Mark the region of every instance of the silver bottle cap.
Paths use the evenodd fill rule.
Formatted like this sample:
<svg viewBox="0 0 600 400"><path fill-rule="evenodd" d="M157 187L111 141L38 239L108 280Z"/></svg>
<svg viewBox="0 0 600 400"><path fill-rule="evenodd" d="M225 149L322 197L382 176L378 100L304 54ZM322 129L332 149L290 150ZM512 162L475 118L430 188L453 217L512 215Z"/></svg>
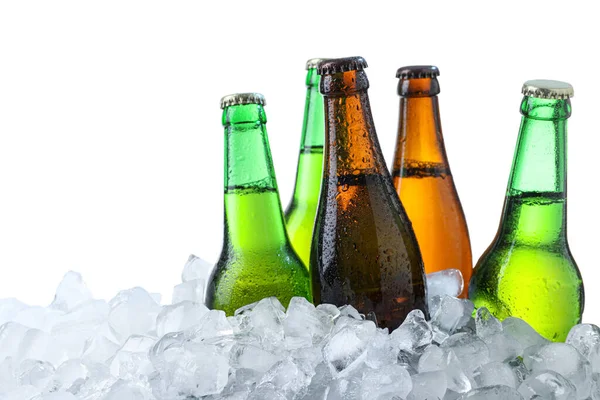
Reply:
<svg viewBox="0 0 600 400"><path fill-rule="evenodd" d="M331 59L319 63L318 67L318 75L328 75L345 72L356 70L359 71L364 69L368 67L367 63L365 59L361 57L349 57L345 58Z"/></svg>
<svg viewBox="0 0 600 400"><path fill-rule="evenodd" d="M522 89L522 95L544 99L567 99L574 96L574 92L573 87L568 83L560 81L550 80L529 80L524 83Z"/></svg>
<svg viewBox="0 0 600 400"><path fill-rule="evenodd" d="M228 95L221 98L221 109L231 106L238 105L251 104L266 105L266 101L263 95L259 93L237 93L235 94Z"/></svg>
<svg viewBox="0 0 600 400"><path fill-rule="evenodd" d="M330 60L327 58L311 58L313 59L309 59L306 63L306 70L317 68L320 62Z"/></svg>

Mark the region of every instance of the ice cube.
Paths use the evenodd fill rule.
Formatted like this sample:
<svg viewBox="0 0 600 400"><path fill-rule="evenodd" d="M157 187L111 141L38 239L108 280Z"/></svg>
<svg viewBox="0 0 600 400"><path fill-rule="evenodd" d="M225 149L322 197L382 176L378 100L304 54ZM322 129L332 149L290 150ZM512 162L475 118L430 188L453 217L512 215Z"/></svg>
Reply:
<svg viewBox="0 0 600 400"><path fill-rule="evenodd" d="M353 306L349 305L345 305L340 307L339 306L340 316L347 317L357 320L365 320L364 315L360 314Z"/></svg>
<svg viewBox="0 0 600 400"><path fill-rule="evenodd" d="M18 353L20 344L29 330L29 328L16 322L8 322L0 326L0 360L3 360L8 357L15 357Z"/></svg>
<svg viewBox="0 0 600 400"><path fill-rule="evenodd" d="M114 377L122 379L132 379L137 376L142 375L148 375L152 370L152 365L149 359L149 350L154 346L155 340L150 337L139 335L131 335L114 356L108 362L110 368L110 372Z"/></svg>
<svg viewBox="0 0 600 400"><path fill-rule="evenodd" d="M256 388L248 397L247 400L287 400L285 394L277 390L273 385L269 384L265 384Z"/></svg>
<svg viewBox="0 0 600 400"><path fill-rule="evenodd" d="M417 309L410 312L402 324L390 334L390 338L394 347L400 350L414 352L418 349L431 344L433 337L433 332L431 327L427 322L422 311Z"/></svg>
<svg viewBox="0 0 600 400"><path fill-rule="evenodd" d="M514 389L507 386L499 385L497 386L490 386L473 390L460 397L460 400L523 400L523 397Z"/></svg>
<svg viewBox="0 0 600 400"><path fill-rule="evenodd" d="M600 344L600 328L592 324L578 324L571 329L567 337L566 342L577 349L584 357L588 358L593 348L599 344Z"/></svg>
<svg viewBox="0 0 600 400"><path fill-rule="evenodd" d="M346 376L357 368L366 358L366 350L368 345L368 341L360 338L357 332L357 328L350 326L345 326L331 338L323 348L323 356L329 367L333 377L337 378Z"/></svg>
<svg viewBox="0 0 600 400"><path fill-rule="evenodd" d="M119 381L113 385L110 390L102 400L149 400L150 398L146 391L139 386L133 385L124 381Z"/></svg>
<svg viewBox="0 0 600 400"><path fill-rule="evenodd" d="M472 386L470 381L463 370L461 365L458 359L452 350L439 347L433 344L425 348L419 359L417 369L418 373L441 371L445 373L447 381L447 388L452 391L459 393L464 393L470 390Z"/></svg>
<svg viewBox="0 0 600 400"><path fill-rule="evenodd" d="M232 347L230 362L231 366L235 368L240 368L249 369L264 373L270 369L273 365L282 360L282 357L269 352L253 345L237 344Z"/></svg>
<svg viewBox="0 0 600 400"><path fill-rule="evenodd" d="M459 296L462 292L464 287L464 280L461 271L456 269L447 269L437 272L427 274L426 278L428 295L431 298L435 296L446 296L444 295L455 297Z"/></svg>
<svg viewBox="0 0 600 400"><path fill-rule="evenodd" d="M267 371L259 382L259 386L265 386L265 384L270 384L279 392L285 395L286 398L292 398L310 384L311 378L313 373L304 365L295 363L288 359L277 362Z"/></svg>
<svg viewBox="0 0 600 400"><path fill-rule="evenodd" d="M558 373L551 371L543 371L534 374L527 379L519 386L518 390L525 400L536 399L570 400L576 400L576 388L571 382Z"/></svg>
<svg viewBox="0 0 600 400"><path fill-rule="evenodd" d="M128 338L133 335L146 335L151 334L155 329L157 315L160 311L160 307L147 291L140 287L136 287L131 289L119 292L116 297L109 302L110 310L108 321L111 329L115 336L120 342L124 342Z"/></svg>
<svg viewBox="0 0 600 400"><path fill-rule="evenodd" d="M448 296L443 297L440 305L431 319L431 324L434 329L434 333L436 342L440 343L449 335L451 335L458 331L469 323L474 309L473 303L468 300L459 299Z"/></svg>
<svg viewBox="0 0 600 400"><path fill-rule="evenodd" d="M92 295L91 293L83 281L82 277L78 272L70 271L65 274L56 291L55 297L50 307L62 311L67 312L87 301L92 299Z"/></svg>
<svg viewBox="0 0 600 400"><path fill-rule="evenodd" d="M317 310L324 315L326 315L333 321L335 321L341 314L339 308L334 305L330 304L321 304L317 306L316 307Z"/></svg>
<svg viewBox="0 0 600 400"><path fill-rule="evenodd" d="M598 374L600 374L600 343L592 348L588 357L588 359L591 365L593 373Z"/></svg>
<svg viewBox="0 0 600 400"><path fill-rule="evenodd" d="M197 279L202 279L207 281L214 265L192 254L189 257L184 267L182 274L182 282L185 282Z"/></svg>
<svg viewBox="0 0 600 400"><path fill-rule="evenodd" d="M24 360L19 367L19 381L20 385L31 385L41 390L47 388L50 384L55 373L55 368L50 363L34 360Z"/></svg>
<svg viewBox="0 0 600 400"><path fill-rule="evenodd" d="M7 298L3 299L0 299L0 326L4 325L7 322L13 321L16 315L21 311L28 307L27 305L16 299L12 298Z"/></svg>
<svg viewBox="0 0 600 400"><path fill-rule="evenodd" d="M193 279L180 284L174 287L172 298L172 304L176 304L185 301L189 301L201 304L204 304L205 288L205 279Z"/></svg>
<svg viewBox="0 0 600 400"><path fill-rule="evenodd" d="M451 349L460 362L462 368L468 376L472 376L474 370L490 361L489 352L487 345L475 335L469 333L461 332L450 337L439 346L443 349Z"/></svg>
<svg viewBox="0 0 600 400"><path fill-rule="evenodd" d="M518 318L512 317L508 317L502 321L503 331L510 335L522 345L523 349L537 345L542 345L551 343L540 335L526 322Z"/></svg>
<svg viewBox="0 0 600 400"><path fill-rule="evenodd" d="M331 382L332 378L329 368L325 363L319 363L314 369L314 374L312 377L311 381L304 394L304 395L299 397L299 400L303 400L326 399L329 392L330 391L329 386Z"/></svg>
<svg viewBox="0 0 600 400"><path fill-rule="evenodd" d="M241 308L235 311L235 316L240 316L246 320L244 329L242 333L256 337L266 349L278 347L283 342L284 336L284 331L283 322L285 319L285 310L276 297L269 297Z"/></svg>
<svg viewBox="0 0 600 400"><path fill-rule="evenodd" d="M499 362L492 362L481 366L476 369L473 374L473 378L477 386L478 387L482 387L500 385L504 385L513 388L517 388L520 383L514 371L507 363Z"/></svg>
<svg viewBox="0 0 600 400"><path fill-rule="evenodd" d="M81 379L83 380L87 379L89 372L88 368L78 359L74 359L63 362L57 369L53 379L54 382L53 387L59 390L70 391L71 387L75 384L75 382Z"/></svg>
<svg viewBox="0 0 600 400"><path fill-rule="evenodd" d="M430 372L424 372L412 376L412 390L408 395L407 400L426 400L443 399L447 389L447 381L445 373L442 371L434 371Z"/></svg>
<svg viewBox="0 0 600 400"><path fill-rule="evenodd" d="M57 347L52 337L48 333L35 329L29 329L23 338L18 351L15 357L15 361L21 361L29 359L44 361L48 362L54 365L60 364L66 357L61 349Z"/></svg>
<svg viewBox="0 0 600 400"><path fill-rule="evenodd" d="M391 399L394 395L404 399L409 394L413 387L410 375L405 368L395 364L390 364L376 370L369 369L362 375L361 390L361 397L363 400L378 399Z"/></svg>
<svg viewBox="0 0 600 400"><path fill-rule="evenodd" d="M476 316L476 331L478 336L485 341L489 337L493 335L497 334L503 331L502 323L491 314L487 308L483 307L477 309Z"/></svg>
<svg viewBox="0 0 600 400"><path fill-rule="evenodd" d="M98 363L104 363L116 354L120 347L120 346L103 335L101 334L87 340L81 357L87 362Z"/></svg>
<svg viewBox="0 0 600 400"><path fill-rule="evenodd" d="M590 395L592 379L592 373L590 363L573 347L565 343L552 343L547 345L539 347L535 347L536 351L530 355L527 351L524 357L524 363L534 374L549 370L559 373L574 384L577 390L577 399L585 399Z"/></svg>
<svg viewBox="0 0 600 400"><path fill-rule="evenodd" d="M224 312L220 310L209 310L201 319L198 325L189 330L186 334L190 341L199 342L221 343L233 341L233 329Z"/></svg>
<svg viewBox="0 0 600 400"><path fill-rule="evenodd" d="M202 304L189 301L183 301L173 305L163 307L157 317L156 330L159 337L163 336L167 333L187 330L198 325L205 314L209 311L207 307Z"/></svg>
<svg viewBox="0 0 600 400"><path fill-rule="evenodd" d="M367 352L366 364L370 367L376 369L386 365L392 364L397 362L397 357L398 349L395 349L389 334L388 333L387 328L383 329L378 329L377 332L369 341Z"/></svg>
<svg viewBox="0 0 600 400"><path fill-rule="evenodd" d="M52 331L53 326L58 322L60 317L65 313L58 310L36 306L23 308L14 318L13 321L28 327L38 329L48 333Z"/></svg>
<svg viewBox="0 0 600 400"><path fill-rule="evenodd" d="M333 320L330 315L316 309L315 306L302 297L293 297L290 302L287 310L285 319L283 323L284 333L288 339L289 337L300 338L309 338L309 345L320 343L326 335L331 332L333 325Z"/></svg>
<svg viewBox="0 0 600 400"><path fill-rule="evenodd" d="M523 354L523 346L511 336L504 332L500 332L493 335L486 337L484 341L489 349L490 361L498 361L502 362L511 360Z"/></svg>

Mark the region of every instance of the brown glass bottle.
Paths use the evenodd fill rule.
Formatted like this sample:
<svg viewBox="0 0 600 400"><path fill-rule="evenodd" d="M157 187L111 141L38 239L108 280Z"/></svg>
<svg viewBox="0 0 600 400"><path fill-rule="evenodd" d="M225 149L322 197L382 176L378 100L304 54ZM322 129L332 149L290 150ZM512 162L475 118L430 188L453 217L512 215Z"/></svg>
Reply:
<svg viewBox="0 0 600 400"><path fill-rule="evenodd" d="M393 181L404 207L410 219L419 244L424 263L426 274L452 268L462 271L465 284L461 297L466 298L468 291L468 285L472 272L472 256L469 235L463 210L454 184L445 149L440 120L438 97L440 87L437 78L439 71L436 66L411 66L398 69L396 76L399 78L398 93L400 97L399 128L393 170Z"/></svg>
<svg viewBox="0 0 600 400"><path fill-rule="evenodd" d="M321 191L314 232L310 260L315 304L330 303L337 305L352 304L363 314L376 316L379 326L393 329L399 326L411 310L420 309L428 316L423 265L420 252L410 223L395 191L379 145L371 113L367 91L369 84L365 71L367 64L361 57L327 60L319 64L318 73L322 76L320 89L324 96L326 124L325 158Z"/></svg>

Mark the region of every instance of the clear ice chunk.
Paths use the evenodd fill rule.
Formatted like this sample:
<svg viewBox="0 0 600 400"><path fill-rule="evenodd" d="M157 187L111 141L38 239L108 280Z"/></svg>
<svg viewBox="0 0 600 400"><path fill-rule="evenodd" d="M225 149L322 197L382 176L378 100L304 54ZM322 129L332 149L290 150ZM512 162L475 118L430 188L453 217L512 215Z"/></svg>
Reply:
<svg viewBox="0 0 600 400"><path fill-rule="evenodd" d="M464 286L464 280L461 271L457 269L448 269L432 273L426 275L428 297L441 296L448 296L457 297L462 293Z"/></svg>
<svg viewBox="0 0 600 400"><path fill-rule="evenodd" d="M361 389L361 399L391 399L395 396L405 399L412 389L413 385L410 375L406 369L396 364L389 364L377 370L370 369L364 372L362 376Z"/></svg>
<svg viewBox="0 0 600 400"><path fill-rule="evenodd" d="M576 400L576 388L570 381L558 373L551 371L542 371L534 374L521 383L518 390L525 400L538 399L569 400Z"/></svg>
<svg viewBox="0 0 600 400"><path fill-rule="evenodd" d="M270 384L278 391L286 396L286 398L293 398L304 388L310 384L312 373L305 365L295 363L288 359L277 362L267 371L259 382L259 386L263 386L266 384Z"/></svg>
<svg viewBox="0 0 600 400"><path fill-rule="evenodd" d="M412 390L408 395L407 400L416 400L443 399L447 389L447 379L445 373L442 371L433 371L429 372L424 372L412 376Z"/></svg>
<svg viewBox="0 0 600 400"><path fill-rule="evenodd" d="M490 386L472 390L461 397L460 396L460 400L523 400L523 397L513 388L507 386L499 385L497 386Z"/></svg>
<svg viewBox="0 0 600 400"><path fill-rule="evenodd" d="M18 378L20 385L30 385L35 387L40 390L47 388L51 383L55 373L55 368L50 363L34 360L24 360L19 367Z"/></svg>
<svg viewBox="0 0 600 400"><path fill-rule="evenodd" d="M476 332L479 337L485 341L487 338L499 333L503 331L502 324L499 320L492 315L487 308L483 307L477 309L475 321L476 321Z"/></svg>
<svg viewBox="0 0 600 400"><path fill-rule="evenodd" d="M186 282L198 279L201 279L207 282L214 265L192 254L189 257L186 263L182 272L182 282Z"/></svg>
<svg viewBox="0 0 600 400"><path fill-rule="evenodd" d="M475 369L489 362L490 360L488 346L479 338L476 335L464 332L460 332L450 337L439 346L443 349L449 349L455 354L467 376L471 376Z"/></svg>
<svg viewBox="0 0 600 400"><path fill-rule="evenodd" d="M577 391L577 399L584 400L590 395L592 380L592 372L590 363L573 347L565 343L552 343L544 346L537 346L533 348L534 352L530 351L525 353L523 361L529 370L534 374L549 370L556 372L572 382L575 386Z"/></svg>
<svg viewBox="0 0 600 400"><path fill-rule="evenodd" d="M517 388L520 382L513 369L506 363L496 361L481 366L476 369L473 374L473 379L478 387L502 385L508 386L512 388Z"/></svg>
<svg viewBox="0 0 600 400"><path fill-rule="evenodd" d="M16 315L23 310L30 307L15 298L6 298L4 299L0 299L0 326L4 325L7 322L13 321Z"/></svg>
<svg viewBox="0 0 600 400"><path fill-rule="evenodd" d="M323 356L329 367L333 377L337 378L346 376L357 368L366 358L366 352L368 344L367 340L360 338L356 328L349 326L345 326L330 339L323 349Z"/></svg>
<svg viewBox="0 0 600 400"><path fill-rule="evenodd" d="M433 332L431 327L425 319L423 312L420 310L412 310L407 316L403 323L391 333L390 338L394 347L399 350L403 350L411 352L415 352L419 349L431 344L433 337Z"/></svg>
<svg viewBox="0 0 600 400"><path fill-rule="evenodd" d="M550 342L537 333L529 324L521 319L513 317L508 317L502 321L503 332L507 333L520 343L524 349L532 346L548 344Z"/></svg>
<svg viewBox="0 0 600 400"><path fill-rule="evenodd" d="M210 310L203 304L186 300L175 304L162 307L160 312L157 317L156 330L158 337L161 337L168 333L181 331L185 331L198 325L204 316Z"/></svg>
<svg viewBox="0 0 600 400"><path fill-rule="evenodd" d="M284 308L275 296L263 299L258 302L245 306L235 311L235 316L239 316L245 320L243 332L241 333L253 336L259 340L265 348L274 348L280 346L284 339L284 329L283 322L286 316Z"/></svg>
<svg viewBox="0 0 600 400"><path fill-rule="evenodd" d="M81 304L92 299L92 295L91 293L85 284L80 274L73 271L69 271L64 276L58 287L53 301L50 307L61 311L68 312Z"/></svg>
<svg viewBox="0 0 600 400"><path fill-rule="evenodd" d="M584 357L588 358L593 348L600 344L600 328L592 324L578 324L571 329L567 337L566 342L577 349Z"/></svg>
<svg viewBox="0 0 600 400"><path fill-rule="evenodd" d="M189 301L201 304L204 304L205 290L205 279L194 279L182 283L174 287L172 297L172 303L174 304L179 303L183 301Z"/></svg>
<svg viewBox="0 0 600 400"><path fill-rule="evenodd" d="M431 323L434 329L434 338L439 344L448 336L453 334L469 324L474 308L473 303L468 300L459 299L448 296L443 297L439 306L434 315L432 316Z"/></svg>
<svg viewBox="0 0 600 400"><path fill-rule="evenodd" d="M230 361L231 366L237 368L249 369L263 373L267 372L273 365L282 360L282 357L269 352L251 344L241 344L241 343L233 346L231 350Z"/></svg>
<svg viewBox="0 0 600 400"><path fill-rule="evenodd" d="M148 335L155 331L157 314L160 312L160 306L147 291L140 287L136 287L131 289L119 292L109 303L110 309L108 320L111 330L115 336L119 341L123 342L132 335Z"/></svg>
<svg viewBox="0 0 600 400"><path fill-rule="evenodd" d="M333 320L330 315L321 311L316 309L315 306L303 297L294 297L291 300L287 310L285 319L283 323L285 338L307 338L310 346L321 342L325 336L331 332L333 325Z"/></svg>

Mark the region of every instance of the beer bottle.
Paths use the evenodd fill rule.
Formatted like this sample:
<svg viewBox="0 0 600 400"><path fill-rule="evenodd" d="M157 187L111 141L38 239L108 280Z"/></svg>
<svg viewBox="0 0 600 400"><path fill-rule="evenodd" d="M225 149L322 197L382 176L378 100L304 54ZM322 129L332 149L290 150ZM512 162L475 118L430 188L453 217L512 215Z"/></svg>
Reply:
<svg viewBox="0 0 600 400"><path fill-rule="evenodd" d="M570 251L567 240L566 207L566 123L571 114L571 104L569 98L574 94L571 85L557 81L535 80L524 83L523 90L524 97L521 103L522 120L501 220L496 237L477 263L469 290L469 297L477 307L487 307L496 317L503 319L509 316L515 316L525 320L543 336L552 341L564 341L571 327L580 322L584 306L584 290L580 273Z"/></svg>
<svg viewBox="0 0 600 400"><path fill-rule="evenodd" d="M293 197L285 213L288 233L294 249L308 268L309 266L309 256L316 212L321 184L323 161L324 125L323 98L319 91L320 77L317 73L316 67L322 59L316 58L307 61L306 67L307 71L306 83L307 89L300 151Z"/></svg>
<svg viewBox="0 0 600 400"><path fill-rule="evenodd" d="M225 149L224 240L221 255L209 280L206 303L210 308L223 310L230 316L238 308L266 297L276 296L286 308L292 296L301 296L311 300L310 278L307 270L292 248L287 235L267 135L264 97L256 93L244 93L222 97L221 104L225 134Z"/></svg>
<svg viewBox="0 0 600 400"><path fill-rule="evenodd" d="M423 264L413 231L395 190L377 139L367 92L369 84L365 71L367 64L360 56L322 61L317 69L322 78L320 88L324 98L326 143L323 177L310 257L315 304L330 303L337 305L350 304L366 315L375 316L380 327L397 328L412 309L420 309L428 316Z"/></svg>
<svg viewBox="0 0 600 400"><path fill-rule="evenodd" d="M423 258L426 274L450 268L460 270L467 284L472 274L472 258L469 235L463 210L454 184L445 149L440 120L438 96L440 88L437 78L439 71L436 66L409 66L398 69L396 76L399 80L398 91L400 98L399 127L392 175L394 184L413 227ZM467 293L466 285L461 297L466 297Z"/></svg>

